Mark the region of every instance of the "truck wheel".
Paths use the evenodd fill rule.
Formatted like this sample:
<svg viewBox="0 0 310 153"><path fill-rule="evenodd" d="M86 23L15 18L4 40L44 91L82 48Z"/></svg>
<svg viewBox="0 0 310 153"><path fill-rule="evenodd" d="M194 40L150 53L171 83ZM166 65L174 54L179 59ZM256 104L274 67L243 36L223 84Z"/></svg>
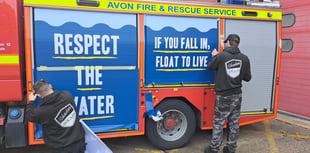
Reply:
<svg viewBox="0 0 310 153"><path fill-rule="evenodd" d="M156 107L156 110L160 110L162 114L163 119L157 122L156 122L149 118L146 119L146 137L150 140L152 144L161 149L166 150L170 149L179 148L183 146L188 143L192 136L194 135L196 127L196 120L195 115L192 109L183 101L176 99L171 99L164 101Z"/></svg>

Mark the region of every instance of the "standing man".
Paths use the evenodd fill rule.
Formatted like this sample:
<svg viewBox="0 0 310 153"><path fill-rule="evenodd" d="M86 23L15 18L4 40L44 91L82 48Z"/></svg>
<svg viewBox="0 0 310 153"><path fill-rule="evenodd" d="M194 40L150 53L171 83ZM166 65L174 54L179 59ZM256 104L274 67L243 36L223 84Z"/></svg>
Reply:
<svg viewBox="0 0 310 153"><path fill-rule="evenodd" d="M47 146L51 153L84 153L86 148L85 139L85 135L84 130L81 124L80 124L76 106L72 96L69 92L53 90L52 86L43 80L38 80L33 86L33 87L37 94L31 93L29 96L29 103L26 108L26 116L29 121L41 124L43 131L43 138ZM38 95L42 99L41 103L36 109L34 106L34 101Z"/></svg>
<svg viewBox="0 0 310 153"><path fill-rule="evenodd" d="M211 141L209 145L204 152L207 153L217 153L223 141L223 126L227 117L227 126L229 131L227 138L227 144L222 151L225 153L235 153L237 146L237 142L239 135L239 123L242 93L241 89L242 85L242 80L249 82L251 78L250 64L249 60L247 56L241 53L238 47L240 42L240 37L235 34L230 34L224 42L226 47L220 54L215 48L212 52L212 58L209 62L208 67L209 70L215 71L215 86L216 96L214 117L213 124L213 132Z"/></svg>

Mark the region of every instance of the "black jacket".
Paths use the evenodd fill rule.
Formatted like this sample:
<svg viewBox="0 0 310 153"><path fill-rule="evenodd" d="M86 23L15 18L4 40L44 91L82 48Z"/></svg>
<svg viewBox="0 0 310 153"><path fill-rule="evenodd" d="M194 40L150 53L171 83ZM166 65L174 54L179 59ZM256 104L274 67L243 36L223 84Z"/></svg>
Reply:
<svg viewBox="0 0 310 153"><path fill-rule="evenodd" d="M43 131L43 137L46 145L50 148L60 148L65 147L71 144L84 139L85 134L83 128L80 123L79 120L78 112L76 108L75 103L72 96L69 92L65 91L60 92L56 90L53 93L43 98L40 105L36 109L34 106L34 101L30 101L26 108L26 116L29 121L41 124Z"/></svg>
<svg viewBox="0 0 310 153"><path fill-rule="evenodd" d="M240 52L240 50L236 47L228 47L218 54L212 57L208 64L208 69L211 70L215 71L215 90L217 95L221 95L226 96L233 94L237 94L242 93L241 89L242 85L242 80L246 81L250 81L251 80L251 76L250 63L248 57Z"/></svg>

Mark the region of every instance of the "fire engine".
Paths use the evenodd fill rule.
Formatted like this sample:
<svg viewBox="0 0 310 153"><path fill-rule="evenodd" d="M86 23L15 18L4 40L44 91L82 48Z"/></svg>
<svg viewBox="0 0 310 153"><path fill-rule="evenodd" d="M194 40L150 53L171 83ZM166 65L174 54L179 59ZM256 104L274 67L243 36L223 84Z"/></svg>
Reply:
<svg viewBox="0 0 310 153"><path fill-rule="evenodd" d="M58 90L65 90L71 92L75 101L80 117L99 138L125 137L145 134L154 145L162 149L168 149L181 147L188 143L195 132L196 127L204 130L212 128L215 96L214 85L214 72L207 70L208 62L211 58L211 51L216 48L222 52L224 45L223 39L233 32L241 37L240 50L250 58L253 80L243 85L243 99L241 113L240 125L245 125L277 117L277 108L281 46L281 25L282 13L280 8L261 6L239 5L213 4L197 2L108 0L22 0L1 0L0 5L1 10L0 35L0 131L1 142L5 143L6 147L20 147L28 145L43 144L41 125L29 122L25 118L25 107L28 102L27 97L33 90L32 86L37 80L44 79ZM41 104L39 98L35 105Z"/></svg>

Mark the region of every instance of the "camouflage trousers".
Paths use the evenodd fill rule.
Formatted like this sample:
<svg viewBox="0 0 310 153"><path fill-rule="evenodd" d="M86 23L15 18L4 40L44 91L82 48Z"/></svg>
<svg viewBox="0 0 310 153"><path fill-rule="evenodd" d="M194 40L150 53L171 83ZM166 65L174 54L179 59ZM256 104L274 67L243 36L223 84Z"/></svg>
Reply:
<svg viewBox="0 0 310 153"><path fill-rule="evenodd" d="M218 152L219 148L221 145L223 141L223 127L226 119L227 117L227 130L228 128L227 137L227 146L230 152L235 152L237 147L237 141L239 137L239 127L240 111L242 98L242 94L234 94L236 95L226 96L222 96L218 95L216 96L215 107L214 117L213 124L213 130L211 142L209 146L210 149L215 152Z"/></svg>

